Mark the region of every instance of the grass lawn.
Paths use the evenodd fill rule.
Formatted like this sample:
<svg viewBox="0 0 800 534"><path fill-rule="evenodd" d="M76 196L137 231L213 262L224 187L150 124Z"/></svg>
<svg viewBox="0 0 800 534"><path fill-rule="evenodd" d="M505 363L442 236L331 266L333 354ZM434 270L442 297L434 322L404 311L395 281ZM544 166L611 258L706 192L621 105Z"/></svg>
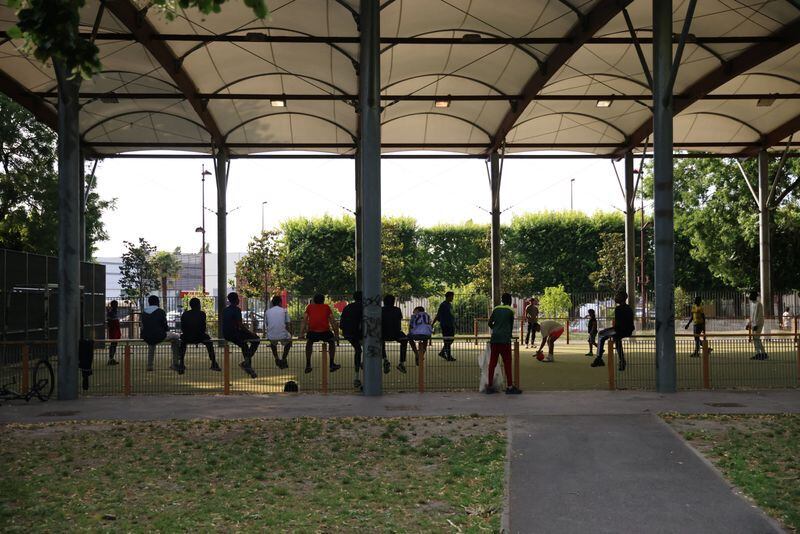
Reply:
<svg viewBox="0 0 800 534"><path fill-rule="evenodd" d="M663 417L696 448L710 459L730 480L759 505L793 531L800 531L800 448L800 414L764 415L689 415L667 414Z"/></svg>
<svg viewBox="0 0 800 534"><path fill-rule="evenodd" d="M498 531L500 527L506 445L504 418L449 417L442 418L246 420L226 421L112 422L65 423L3 426L0 436L3 475L0 479L0 532L59 531L266 531L329 532Z"/></svg>

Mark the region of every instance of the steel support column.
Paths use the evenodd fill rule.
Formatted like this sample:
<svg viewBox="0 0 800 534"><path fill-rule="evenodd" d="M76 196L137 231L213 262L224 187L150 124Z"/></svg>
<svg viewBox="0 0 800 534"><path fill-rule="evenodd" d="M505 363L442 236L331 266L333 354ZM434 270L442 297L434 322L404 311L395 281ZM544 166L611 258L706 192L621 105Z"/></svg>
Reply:
<svg viewBox="0 0 800 534"><path fill-rule="evenodd" d="M501 182L500 161L499 152L495 151L490 154L489 160L490 174L491 204L491 266L492 288L492 301L495 306L500 304L502 282L501 277L501 263L500 259L501 249L500 224L500 188Z"/></svg>
<svg viewBox="0 0 800 534"><path fill-rule="evenodd" d="M58 172L59 176L58 285L57 311L58 315L58 364L57 368L58 396L59 400L71 400L78 398L78 341L80 337L80 278L81 240L80 211L82 192L78 97L81 80L79 76L68 80L69 73L61 63L54 62L58 86Z"/></svg>
<svg viewBox="0 0 800 534"><path fill-rule="evenodd" d="M672 0L653 0L653 75L654 81L653 102L654 200L655 283L656 339L657 390L661 392L676 392L676 361L674 299L674 199L673 160L673 105L672 92L669 86L672 68Z"/></svg>
<svg viewBox="0 0 800 534"><path fill-rule="evenodd" d="M79 212L80 238L80 257L83 262L87 259L88 239L87 241L86 205L88 200L85 194L86 183L85 180L85 161L82 152L79 157L79 174L78 178L79 182L80 199Z"/></svg>
<svg viewBox="0 0 800 534"><path fill-rule="evenodd" d="M355 163L355 251L354 255L355 259L355 290L362 290L362 251L363 247L362 236L362 191L361 166L360 158L358 152L356 152Z"/></svg>
<svg viewBox="0 0 800 534"><path fill-rule="evenodd" d="M218 256L218 297L217 301L218 323L218 337L222 339L222 315L226 306L227 286L227 231L226 227L227 211L227 205L226 200L228 179L229 161L226 151L222 149L215 154L215 171L217 191L217 224L218 244L217 248Z"/></svg>
<svg viewBox="0 0 800 534"><path fill-rule="evenodd" d="M378 0L360 0L360 19L359 123L359 156L361 185L362 273L361 287L364 294L363 329L364 395L375 396L382 394L381 349L381 145L380 110L380 4Z"/></svg>
<svg viewBox="0 0 800 534"><path fill-rule="evenodd" d="M760 273L760 294L764 308L765 316L772 317L774 313L772 302L771 275L771 250L770 195L769 156L766 150L760 150L758 156L758 178L759 182L758 189L759 229Z"/></svg>
<svg viewBox="0 0 800 534"><path fill-rule="evenodd" d="M624 237L625 245L625 263L626 291L629 297L629 302L632 307L635 307L637 302L636 297L635 254L635 240L634 225L635 205L634 164L632 152L626 152L624 160L625 186L625 233Z"/></svg>

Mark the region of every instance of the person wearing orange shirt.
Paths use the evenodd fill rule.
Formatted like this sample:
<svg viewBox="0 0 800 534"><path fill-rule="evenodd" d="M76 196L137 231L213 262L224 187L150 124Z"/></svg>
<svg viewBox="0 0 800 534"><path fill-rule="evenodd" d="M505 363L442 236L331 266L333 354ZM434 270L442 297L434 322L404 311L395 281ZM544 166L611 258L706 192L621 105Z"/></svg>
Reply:
<svg viewBox="0 0 800 534"><path fill-rule="evenodd" d="M338 327L333 317L333 313L329 305L324 303L324 295L316 294L313 298L313 302L306 307L300 335L301 339L305 334L306 340L306 364L305 373L310 373L313 369L311 363L311 358L313 350L313 344L318 341L328 343L329 348L330 362L329 369L331 373L337 371L341 366L335 363L336 340L338 340Z"/></svg>

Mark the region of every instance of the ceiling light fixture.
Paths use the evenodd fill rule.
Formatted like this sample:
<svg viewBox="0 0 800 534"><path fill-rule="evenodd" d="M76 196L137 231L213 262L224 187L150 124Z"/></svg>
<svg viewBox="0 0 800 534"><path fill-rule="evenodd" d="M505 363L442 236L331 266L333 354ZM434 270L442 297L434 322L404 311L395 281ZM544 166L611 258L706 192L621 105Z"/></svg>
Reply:
<svg viewBox="0 0 800 534"><path fill-rule="evenodd" d="M597 100L596 105L596 107L601 108L607 108L611 106L612 104L612 100L610 99L600 99L602 100Z"/></svg>
<svg viewBox="0 0 800 534"><path fill-rule="evenodd" d="M436 108L447 108L450 106L451 100L448 98L440 98L435 100L435 104L434 104Z"/></svg>
<svg viewBox="0 0 800 534"><path fill-rule="evenodd" d="M286 100L284 99L276 99L274 100L270 100L270 105L273 107L286 107Z"/></svg>

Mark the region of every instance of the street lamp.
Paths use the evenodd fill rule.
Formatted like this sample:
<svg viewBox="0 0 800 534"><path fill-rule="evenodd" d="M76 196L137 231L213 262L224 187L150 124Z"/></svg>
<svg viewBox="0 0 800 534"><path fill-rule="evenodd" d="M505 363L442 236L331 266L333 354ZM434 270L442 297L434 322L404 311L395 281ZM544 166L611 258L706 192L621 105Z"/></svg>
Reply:
<svg viewBox="0 0 800 534"><path fill-rule="evenodd" d="M573 211L573 184L575 181L575 179L571 177L570 184L570 211Z"/></svg>
<svg viewBox="0 0 800 534"><path fill-rule="evenodd" d="M264 206L268 203L267 201L263 201L261 205L262 216L261 219L261 229L263 235L263 233L265 228L264 219Z"/></svg>
<svg viewBox="0 0 800 534"><path fill-rule="evenodd" d="M205 241L205 199L205 177L211 175L212 173L206 170L203 163L201 169L202 197L202 219L202 223L201 227L196 228L195 232L200 232L202 235L201 262L201 267L202 287L204 296L206 292L205 252L206 248Z"/></svg>

